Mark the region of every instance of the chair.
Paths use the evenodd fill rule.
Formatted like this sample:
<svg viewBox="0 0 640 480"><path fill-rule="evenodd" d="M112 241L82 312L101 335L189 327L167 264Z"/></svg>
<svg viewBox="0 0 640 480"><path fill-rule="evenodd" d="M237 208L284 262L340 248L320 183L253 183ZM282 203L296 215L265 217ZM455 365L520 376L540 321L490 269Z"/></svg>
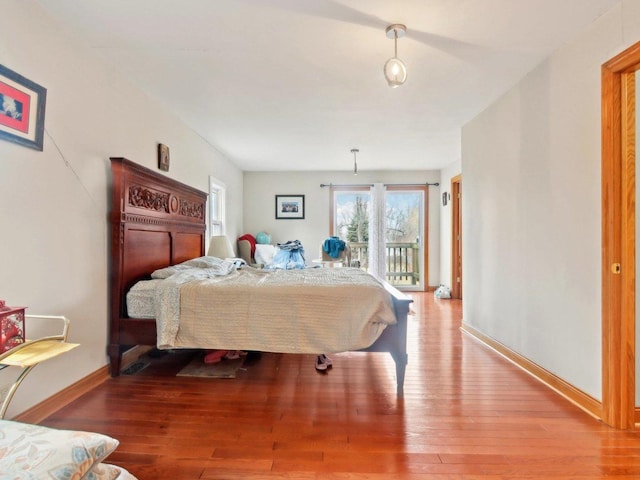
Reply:
<svg viewBox="0 0 640 480"><path fill-rule="evenodd" d="M249 234L245 234L237 239L238 253L239 257L243 259L248 265L257 268L263 268L264 265L256 262L255 257L255 251L256 241L254 237Z"/></svg>
<svg viewBox="0 0 640 480"><path fill-rule="evenodd" d="M324 246L328 239L322 243L320 247L321 257L321 262L340 262L344 266L351 266L351 249L348 243L345 242L344 249L340 251L338 257L332 257L329 253L325 252Z"/></svg>

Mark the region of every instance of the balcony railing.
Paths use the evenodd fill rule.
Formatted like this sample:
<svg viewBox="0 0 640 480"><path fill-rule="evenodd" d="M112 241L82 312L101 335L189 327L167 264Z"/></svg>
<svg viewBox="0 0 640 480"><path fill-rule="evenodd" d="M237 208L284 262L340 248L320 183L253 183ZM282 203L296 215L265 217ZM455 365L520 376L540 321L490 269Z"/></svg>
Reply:
<svg viewBox="0 0 640 480"><path fill-rule="evenodd" d="M418 285L420 278L420 274L419 247L418 243L385 243L386 257L386 278L389 283L393 285ZM355 260L359 262L360 267L366 270L368 267L368 244L359 242L350 242L352 262Z"/></svg>

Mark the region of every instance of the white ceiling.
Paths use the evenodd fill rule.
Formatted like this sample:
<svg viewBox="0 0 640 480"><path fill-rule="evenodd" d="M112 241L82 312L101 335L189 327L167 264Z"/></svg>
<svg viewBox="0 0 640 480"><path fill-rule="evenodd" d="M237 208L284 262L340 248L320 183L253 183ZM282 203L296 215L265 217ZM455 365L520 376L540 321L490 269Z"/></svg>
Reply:
<svg viewBox="0 0 640 480"><path fill-rule="evenodd" d="M350 149L359 147L358 162L360 170L439 169L460 158L460 128L560 46L575 36L621 0L37 0L43 7L148 94L164 104L195 131L245 170L264 171L291 170L350 170L353 159ZM396 90L388 87L382 73L383 63L393 55L393 41L386 37L385 28L392 23L405 23L408 35L398 41L398 55L408 67L408 81Z"/></svg>

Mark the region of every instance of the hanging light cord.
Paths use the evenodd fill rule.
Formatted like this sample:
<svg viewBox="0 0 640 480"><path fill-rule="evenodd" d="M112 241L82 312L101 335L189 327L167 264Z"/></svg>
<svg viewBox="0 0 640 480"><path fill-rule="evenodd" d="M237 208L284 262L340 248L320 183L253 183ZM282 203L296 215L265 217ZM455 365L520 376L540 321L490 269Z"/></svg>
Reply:
<svg viewBox="0 0 640 480"><path fill-rule="evenodd" d="M357 149L352 149L351 152L353 153L354 157L354 175L357 175L358 172L357 165L356 153L360 151Z"/></svg>
<svg viewBox="0 0 640 480"><path fill-rule="evenodd" d="M394 28L394 58L397 58L397 40L398 38L397 29Z"/></svg>

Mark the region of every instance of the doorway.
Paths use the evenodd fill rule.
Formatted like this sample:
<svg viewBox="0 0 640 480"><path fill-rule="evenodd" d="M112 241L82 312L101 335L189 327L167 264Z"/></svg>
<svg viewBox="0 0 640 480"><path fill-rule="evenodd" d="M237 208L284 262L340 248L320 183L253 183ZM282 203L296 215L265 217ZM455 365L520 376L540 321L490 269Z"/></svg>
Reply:
<svg viewBox="0 0 640 480"><path fill-rule="evenodd" d="M452 247L451 252L452 256L451 283L452 298L457 299L462 299L463 284L462 283L462 189L462 178L460 174L451 179L451 186L452 226Z"/></svg>
<svg viewBox="0 0 640 480"><path fill-rule="evenodd" d="M428 190L426 186L384 185L384 199L380 204L379 212L373 199L373 185L371 186L332 186L330 205L330 235L339 237L350 245L352 261L367 271L377 271L369 265L371 249L378 248L380 257L384 262L385 277L386 281L400 290L417 291L424 291L427 284L427 248L428 243L427 228L427 206ZM373 237L382 239L379 244L369 237L370 233L379 228L384 225L384 230Z"/></svg>
<svg viewBox="0 0 640 480"><path fill-rule="evenodd" d="M635 398L635 322L635 277L636 273L635 258L636 233L635 228L635 167L635 134L636 130L635 111L635 81L636 71L640 70L640 41L602 65L602 367L602 418L605 423L619 429L634 429L638 415Z"/></svg>
<svg viewBox="0 0 640 480"><path fill-rule="evenodd" d="M427 284L427 278L426 246L428 245L426 208L427 186L386 186L385 202L386 229L385 238L385 257L388 283L404 291L424 291Z"/></svg>

